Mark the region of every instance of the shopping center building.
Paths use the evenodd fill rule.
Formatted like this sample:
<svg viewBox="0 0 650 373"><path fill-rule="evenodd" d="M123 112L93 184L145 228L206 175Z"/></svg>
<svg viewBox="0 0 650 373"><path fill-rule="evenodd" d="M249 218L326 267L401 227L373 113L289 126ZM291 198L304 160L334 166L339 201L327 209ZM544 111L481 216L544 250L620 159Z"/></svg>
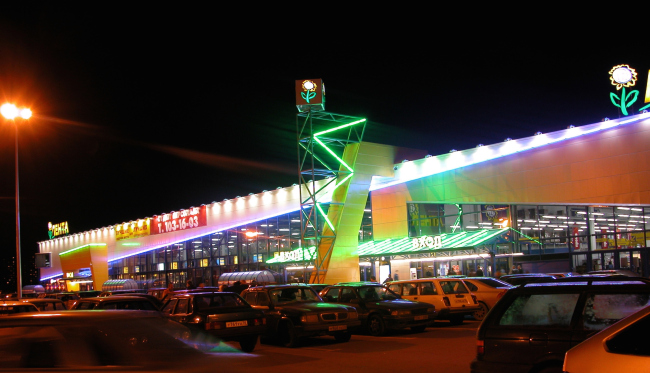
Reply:
<svg viewBox="0 0 650 373"><path fill-rule="evenodd" d="M432 156L387 145L362 141L347 145L339 159L350 170L345 174L313 178L292 186L270 190L149 217L141 217L88 231L56 237L39 243L39 253L50 253L50 266L41 268L41 283L65 282L69 290L78 290L80 284L97 289L108 279L133 279L148 286L183 285L187 279L214 287L223 273L267 271L277 272L280 281L329 282L368 280L372 274L380 281L390 274L401 279L447 275L451 269L460 274L471 274L480 266L486 275L509 272L511 267L520 265L525 272L584 272L607 268L628 269L647 277L650 272L650 113L635 115L528 137ZM315 222L304 217L305 200L318 195L313 211L327 205ZM335 234L308 235L315 228ZM316 134L324 138L327 130Z"/></svg>

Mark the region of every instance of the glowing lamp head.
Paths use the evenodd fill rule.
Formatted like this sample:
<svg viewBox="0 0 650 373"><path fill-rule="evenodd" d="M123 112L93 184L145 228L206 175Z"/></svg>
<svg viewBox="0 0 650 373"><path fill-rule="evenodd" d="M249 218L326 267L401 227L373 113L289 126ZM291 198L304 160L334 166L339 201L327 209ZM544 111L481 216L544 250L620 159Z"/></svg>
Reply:
<svg viewBox="0 0 650 373"><path fill-rule="evenodd" d="M0 112L4 118L12 120L16 118L19 114L19 112L16 106L12 104L6 103L0 107Z"/></svg>
<svg viewBox="0 0 650 373"><path fill-rule="evenodd" d="M244 234L248 237L255 237L257 234L257 232L249 231L248 231Z"/></svg>
<svg viewBox="0 0 650 373"><path fill-rule="evenodd" d="M25 108L20 110L20 115L23 119L27 119L31 118L32 114L32 111L29 109Z"/></svg>

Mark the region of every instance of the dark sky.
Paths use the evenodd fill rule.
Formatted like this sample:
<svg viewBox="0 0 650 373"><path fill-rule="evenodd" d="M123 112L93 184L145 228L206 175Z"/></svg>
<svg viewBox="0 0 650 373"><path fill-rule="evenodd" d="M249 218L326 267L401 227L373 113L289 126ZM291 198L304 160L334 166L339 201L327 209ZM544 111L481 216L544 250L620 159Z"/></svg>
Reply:
<svg viewBox="0 0 650 373"><path fill-rule="evenodd" d="M569 124L584 125L620 115L609 99L610 85L608 72L615 64L628 63L640 73L637 88L644 94L650 61L633 32L626 32L622 48L613 42L623 40L604 25L601 32L558 20L499 22L484 14L434 19L413 9L403 15L386 11L384 15L283 12L271 7L238 12L219 9L146 7L111 3L74 6L47 1L0 8L0 98L33 108L35 117L19 127L22 252L36 252L36 242L47 239L47 222L68 221L72 233L297 183L295 79L321 78L326 83L327 111L369 118L364 140L428 150L432 155L498 142L566 128ZM0 122L0 250L5 256L14 254L14 124Z"/></svg>

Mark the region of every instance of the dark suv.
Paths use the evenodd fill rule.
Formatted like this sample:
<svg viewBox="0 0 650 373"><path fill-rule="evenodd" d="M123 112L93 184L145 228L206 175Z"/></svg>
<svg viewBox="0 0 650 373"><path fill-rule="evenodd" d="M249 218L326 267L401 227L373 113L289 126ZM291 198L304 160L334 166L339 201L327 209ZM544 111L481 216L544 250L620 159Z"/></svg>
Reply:
<svg viewBox="0 0 650 373"><path fill-rule="evenodd" d="M391 330L410 328L415 332L424 331L427 326L431 325L436 317L435 306L428 303L406 300L380 284L372 282L354 282L350 283L343 283L328 287L322 290L320 294L325 301L329 302L346 304L356 308L362 324L369 333L376 336L385 334L387 330Z"/></svg>
<svg viewBox="0 0 650 373"><path fill-rule="evenodd" d="M163 306L162 310L169 318L189 327L198 338L201 332L205 332L222 340L239 342L241 350L245 352L253 352L259 338L266 330L266 320L263 312L253 308L237 294L228 292L190 292L188 293L171 295Z"/></svg>
<svg viewBox="0 0 650 373"><path fill-rule="evenodd" d="M266 316L268 329L266 337L275 339L285 347L297 347L301 336L310 336L332 335L339 342L346 342L350 340L350 329L361 325L355 308L342 305L325 303L309 285L268 285L249 288L242 292L242 297L255 308L263 310Z"/></svg>
<svg viewBox="0 0 650 373"><path fill-rule="evenodd" d="M134 310L159 311L158 305L149 299L137 296L127 296L113 296L90 298L84 298L76 301L76 303L69 309L74 310L88 310L101 309L106 310L110 309L125 310Z"/></svg>
<svg viewBox="0 0 650 373"><path fill-rule="evenodd" d="M507 291L482 322L477 333L477 355L471 364L471 372L536 372L562 372L562 366L565 354L568 350L597 332L650 304L650 282L644 279L632 278L617 278L569 277L548 282L525 284Z"/></svg>

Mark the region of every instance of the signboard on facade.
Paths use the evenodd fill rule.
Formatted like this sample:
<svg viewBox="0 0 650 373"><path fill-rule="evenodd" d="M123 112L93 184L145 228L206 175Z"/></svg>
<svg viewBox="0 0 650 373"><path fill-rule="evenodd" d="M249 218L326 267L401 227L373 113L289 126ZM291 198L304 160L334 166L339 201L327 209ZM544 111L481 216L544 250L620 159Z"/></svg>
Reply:
<svg viewBox="0 0 650 373"><path fill-rule="evenodd" d="M114 228L115 232L115 239L118 240L129 239L146 236L150 235L150 219L140 219L139 220L121 224L117 224Z"/></svg>
<svg viewBox="0 0 650 373"><path fill-rule="evenodd" d="M206 206L202 206L200 207L191 207L191 208L155 216L153 217L151 227L151 235L159 234L205 226L207 225Z"/></svg>
<svg viewBox="0 0 650 373"><path fill-rule="evenodd" d="M52 239L58 236L65 235L69 234L69 231L68 222L62 222L57 224L53 224L50 222L48 222L48 235L50 239Z"/></svg>
<svg viewBox="0 0 650 373"><path fill-rule="evenodd" d="M316 258L316 248L317 247L313 246L308 248L299 248L291 251L283 252L278 252L274 253L274 257L265 263L282 263L289 262L310 261Z"/></svg>
<svg viewBox="0 0 650 373"><path fill-rule="evenodd" d="M415 250L423 249L427 248L432 249L437 249L442 248L442 241L441 236L421 236L412 240L412 248Z"/></svg>

